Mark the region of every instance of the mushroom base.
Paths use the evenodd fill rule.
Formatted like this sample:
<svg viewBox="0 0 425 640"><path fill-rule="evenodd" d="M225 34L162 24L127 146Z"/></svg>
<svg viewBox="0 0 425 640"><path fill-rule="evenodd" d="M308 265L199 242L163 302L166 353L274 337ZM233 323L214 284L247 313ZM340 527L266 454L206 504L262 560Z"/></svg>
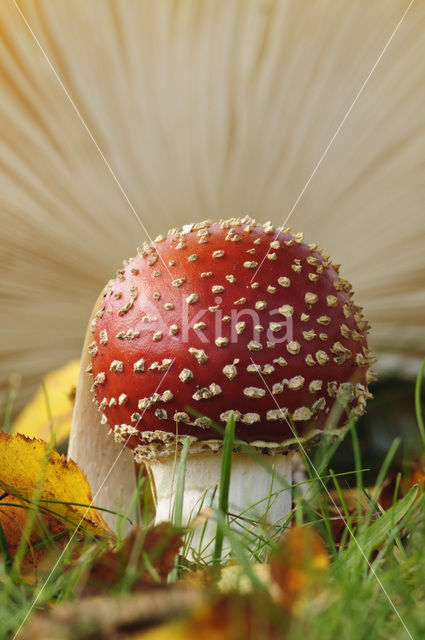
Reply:
<svg viewBox="0 0 425 640"><path fill-rule="evenodd" d="M289 453L285 455L262 455L253 457L246 453L239 452L233 454L229 499L229 513L234 514L236 519L230 522L232 528L246 531L247 521L238 521L237 516L243 513L243 517L272 524L282 524L292 507L292 494L291 490L294 462L298 457L296 453ZM218 488L221 470L221 453L205 452L187 456L182 521L186 525L207 507L217 508L218 500ZM179 456L156 459L148 463L156 494L156 523L171 520L173 515ZM215 535L216 524L212 515L205 529L201 524L195 531L191 546L193 551L204 556L212 554L213 546L212 541ZM263 467L264 461L268 468Z"/></svg>

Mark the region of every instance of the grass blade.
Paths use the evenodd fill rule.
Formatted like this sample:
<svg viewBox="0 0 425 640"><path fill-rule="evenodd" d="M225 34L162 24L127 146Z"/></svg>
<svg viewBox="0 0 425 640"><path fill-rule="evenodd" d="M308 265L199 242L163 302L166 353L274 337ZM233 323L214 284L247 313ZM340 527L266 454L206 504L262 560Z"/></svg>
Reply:
<svg viewBox="0 0 425 640"><path fill-rule="evenodd" d="M425 359L424 359L416 380L415 391L415 407L416 415L418 426L422 439L425 445L425 427L422 413L421 400L421 393L422 383L424 375L425 369Z"/></svg>
<svg viewBox="0 0 425 640"><path fill-rule="evenodd" d="M407 514L417 499L418 492L418 488L415 484L410 490L405 497L398 502L381 516L358 537L358 542L366 558L369 558L371 553L391 535L395 527ZM345 565L347 569L353 566L358 560L358 553L352 553L354 545L345 552Z"/></svg>
<svg viewBox="0 0 425 640"><path fill-rule="evenodd" d="M352 443L354 456L355 468L356 481L357 493L357 514L359 518L362 513L363 484L363 480L361 458L360 447L357 433L355 425L353 420L349 420L349 426L351 433Z"/></svg>
<svg viewBox="0 0 425 640"><path fill-rule="evenodd" d="M237 536L228 524L224 513L218 512L217 517L220 530L224 532L230 543L235 557L241 568L244 574L251 582L254 588L261 590L264 590L264 585L260 579L256 574L252 564L249 559L246 545L241 542L238 535ZM220 554L219 561L221 556L221 549Z"/></svg>
<svg viewBox="0 0 425 640"><path fill-rule="evenodd" d="M232 459L235 430L235 425L234 416L232 412L227 422L224 436L222 458L220 481L218 505L218 513L225 519L228 509L228 502L231 474ZM213 556L213 560L214 564L219 564L221 559L224 535L224 529L219 519L217 525L215 545Z"/></svg>
<svg viewBox="0 0 425 640"><path fill-rule="evenodd" d="M182 520L185 484L186 465L190 444L190 437L188 436L185 440L180 458L177 475L176 489L174 507L173 523L178 528L182 528Z"/></svg>
<svg viewBox="0 0 425 640"><path fill-rule="evenodd" d="M1 523L0 524L0 554L4 559L4 564L7 571L9 571L12 567L12 560L7 542Z"/></svg>

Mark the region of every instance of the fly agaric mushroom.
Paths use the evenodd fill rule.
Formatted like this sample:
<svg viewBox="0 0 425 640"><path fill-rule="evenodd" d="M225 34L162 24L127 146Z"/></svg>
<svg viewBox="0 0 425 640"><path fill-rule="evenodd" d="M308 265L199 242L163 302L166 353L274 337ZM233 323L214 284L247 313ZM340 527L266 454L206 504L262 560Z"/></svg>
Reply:
<svg viewBox="0 0 425 640"><path fill-rule="evenodd" d="M276 231L269 222L261 226L249 217L212 223L208 221L175 229L139 251L106 286L90 326L88 344L92 393L97 405L96 418L85 424L78 396L69 452L86 471L82 456L92 463L97 456L87 448L88 438L110 426L116 441L133 451L136 462L149 465L157 492L157 521L168 519L173 501L173 476L176 455L188 435L191 440L186 472L184 514L187 520L208 488L218 483L222 438L211 422L223 425L232 411L236 422L236 437L269 461L290 486L292 475L292 452L300 440L306 446L321 438L336 400L340 399L354 418L364 412L373 359L365 340L368 327L359 307L353 303L351 285L339 276L338 267L314 245L304 243L302 234L291 235L290 229ZM238 452L234 455L229 502L243 510L268 495L271 476L247 453ZM290 491L283 491L271 508L270 521L290 510ZM347 423L347 414L342 408L326 432L328 437L339 437ZM126 462L113 482L118 486L133 477ZM88 375L81 384L80 393L88 397ZM296 426L296 439L290 421ZM117 445L110 450L118 454Z"/></svg>

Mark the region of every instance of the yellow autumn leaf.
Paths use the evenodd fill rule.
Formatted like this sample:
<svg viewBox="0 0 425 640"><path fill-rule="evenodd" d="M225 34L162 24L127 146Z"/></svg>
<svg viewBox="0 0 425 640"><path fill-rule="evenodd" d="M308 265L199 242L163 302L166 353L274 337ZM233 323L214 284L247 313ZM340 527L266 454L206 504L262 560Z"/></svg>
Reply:
<svg viewBox="0 0 425 640"><path fill-rule="evenodd" d="M188 635L188 628L186 622L179 621L173 621L153 628L147 631L136 631L133 635L129 636L131 640L192 640L190 635ZM213 640L213 638L209 639Z"/></svg>
<svg viewBox="0 0 425 640"><path fill-rule="evenodd" d="M41 440L27 438L21 434L14 435L0 432L0 489L25 501L31 501L36 490L39 490L39 509L47 509L54 513L56 517L75 526L80 524L86 530L94 535L108 537L113 535L100 514L94 507L87 509L92 501L91 489L83 473L76 463L48 447L47 443Z"/></svg>
<svg viewBox="0 0 425 640"><path fill-rule="evenodd" d="M68 438L70 430L75 390L77 384L80 364L78 359L74 359L64 366L49 373L44 379L44 385L39 388L31 402L19 414L13 425L13 433L21 433L30 437L41 438L58 446Z"/></svg>

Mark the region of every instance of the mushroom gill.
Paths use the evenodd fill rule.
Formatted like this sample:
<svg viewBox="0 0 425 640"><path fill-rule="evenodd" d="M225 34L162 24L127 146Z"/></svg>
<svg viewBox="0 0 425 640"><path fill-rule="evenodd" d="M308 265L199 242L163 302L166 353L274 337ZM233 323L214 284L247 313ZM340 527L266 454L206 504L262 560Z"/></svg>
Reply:
<svg viewBox="0 0 425 640"><path fill-rule="evenodd" d="M344 268L374 328L369 340L374 350L401 350L418 354L425 351L423 323L424 232L425 66L416 63L424 57L425 4L414 2L310 182L312 173L382 52L407 6L400 0L294 3L289 0L184 1L180 2L69 0L65 3L24 0L18 5L128 198L123 195L13 2L3 4L0 19L0 81L1 243L0 319L3 337L0 353L0 384L3 389L14 370L23 375L22 404L45 373L78 354L88 312L106 275L146 237L134 213L141 219L152 236L193 217L219 219L247 213L281 225L292 210L291 222L324 247Z"/></svg>

